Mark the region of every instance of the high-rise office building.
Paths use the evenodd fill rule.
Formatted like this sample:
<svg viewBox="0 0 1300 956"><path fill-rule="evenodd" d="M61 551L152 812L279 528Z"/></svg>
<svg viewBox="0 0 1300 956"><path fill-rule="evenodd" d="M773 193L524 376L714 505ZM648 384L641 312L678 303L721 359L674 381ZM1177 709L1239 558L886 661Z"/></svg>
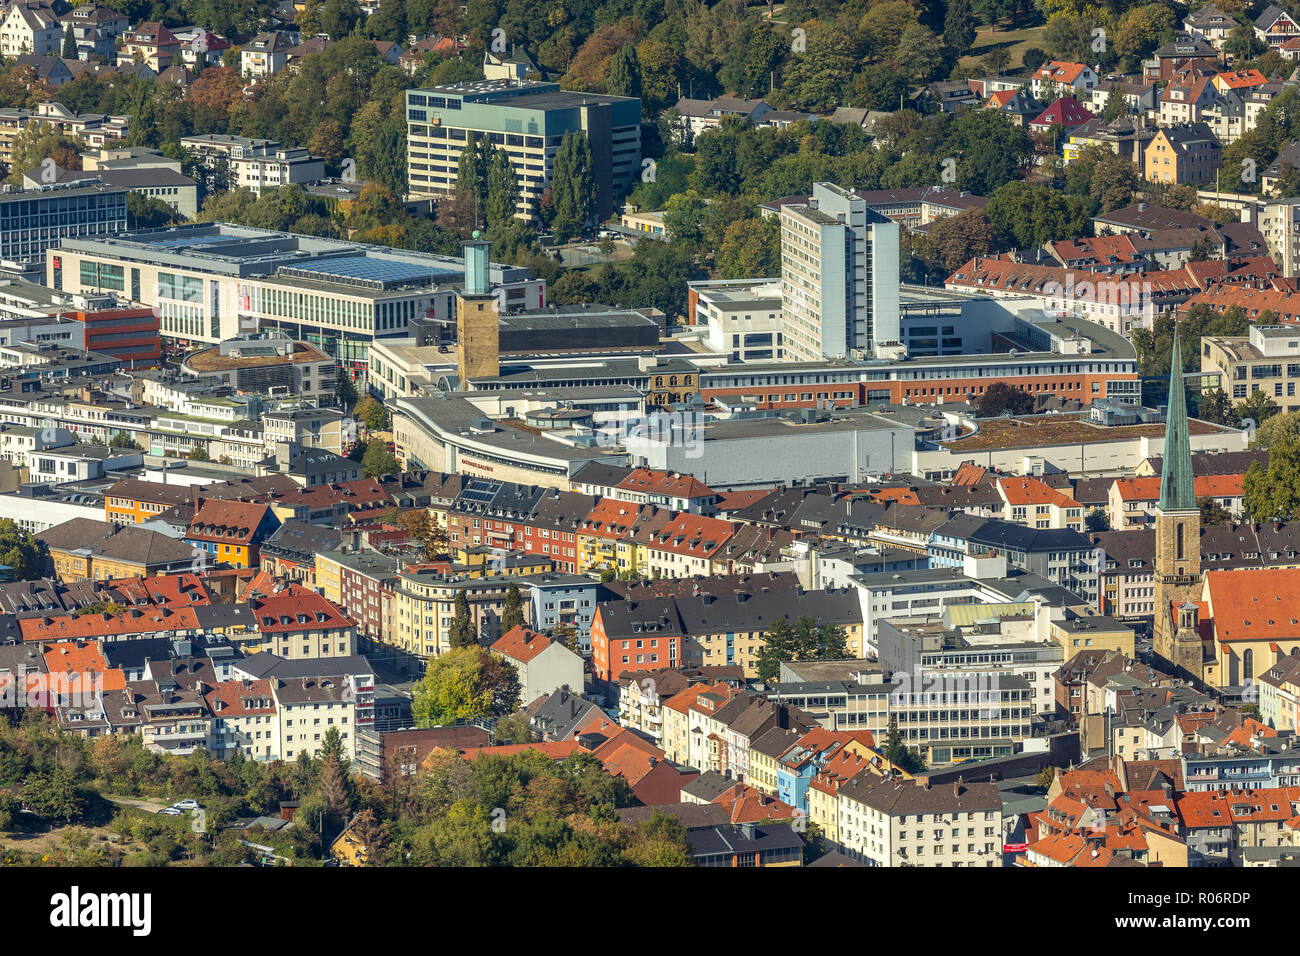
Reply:
<svg viewBox="0 0 1300 956"><path fill-rule="evenodd" d="M615 212L615 199L627 191L641 170L640 132L641 110L640 99L560 90L559 84L494 80L407 91L408 155L408 188L410 197L446 195L456 188L459 158L472 136L484 137L507 154L515 171L521 200L517 216L528 220L536 217L536 202L551 184L555 154L565 134L576 129L586 133L592 154L592 172L596 187L598 220L604 221Z"/></svg>
<svg viewBox="0 0 1300 956"><path fill-rule="evenodd" d="M0 272L39 283L44 279L46 251L59 245L61 239L88 237L109 237L125 231L127 224L127 189L104 186L97 178L68 184L47 185L25 190L6 186L0 197Z"/></svg>
<svg viewBox="0 0 1300 956"><path fill-rule="evenodd" d="M899 342L899 226L871 209L860 197L831 183L815 183L808 203L781 206L781 253L782 261L783 339L786 356L798 360L815 361L827 357L872 356L880 346Z"/></svg>

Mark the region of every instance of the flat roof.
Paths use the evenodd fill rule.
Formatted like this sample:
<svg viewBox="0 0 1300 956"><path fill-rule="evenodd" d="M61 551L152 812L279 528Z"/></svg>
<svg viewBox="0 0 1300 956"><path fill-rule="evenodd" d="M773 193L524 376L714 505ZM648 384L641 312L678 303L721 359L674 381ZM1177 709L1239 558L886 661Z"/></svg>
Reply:
<svg viewBox="0 0 1300 956"><path fill-rule="evenodd" d="M184 360L184 364L196 372L208 372L250 367L270 366L291 363L322 361L332 361L329 357L314 346L306 342L294 341L292 355L252 355L239 358L221 355L219 346L198 350L187 355Z"/></svg>
<svg viewBox="0 0 1300 956"><path fill-rule="evenodd" d="M1135 438L1164 436L1166 423L1153 423L1107 426L1091 422L1084 414L1070 413L1051 415L985 419L978 420L978 432L939 444L959 455L969 451L1103 442ZM1189 434L1203 435L1235 430L1193 419L1189 423Z"/></svg>

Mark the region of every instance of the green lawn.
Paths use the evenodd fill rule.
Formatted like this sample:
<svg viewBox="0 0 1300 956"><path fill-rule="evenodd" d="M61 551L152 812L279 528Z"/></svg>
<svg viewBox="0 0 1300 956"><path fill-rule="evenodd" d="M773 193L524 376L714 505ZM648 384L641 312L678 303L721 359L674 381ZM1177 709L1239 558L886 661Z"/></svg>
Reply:
<svg viewBox="0 0 1300 956"><path fill-rule="evenodd" d="M1000 29L994 34L988 26L979 26L971 51L960 59L961 65L973 65L985 54L995 47L1007 48L1011 57L1008 73L1017 73L1022 69L1021 58L1026 50L1033 46L1043 47L1042 36L1046 26L1041 25L1012 30Z"/></svg>

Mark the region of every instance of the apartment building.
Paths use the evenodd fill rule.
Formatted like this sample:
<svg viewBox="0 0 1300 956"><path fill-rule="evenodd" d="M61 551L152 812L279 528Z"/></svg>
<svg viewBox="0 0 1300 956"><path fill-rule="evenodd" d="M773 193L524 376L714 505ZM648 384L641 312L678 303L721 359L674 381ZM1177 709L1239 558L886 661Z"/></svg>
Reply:
<svg viewBox="0 0 1300 956"><path fill-rule="evenodd" d="M495 639L501 635L501 617L508 588L514 578L503 576L463 579L433 570L400 573L393 600L394 615L386 618L385 642L396 645L421 658L432 657L451 648L449 633L454 620L457 593L465 593L474 634ZM531 606L524 604L526 618Z"/></svg>
<svg viewBox="0 0 1300 956"><path fill-rule="evenodd" d="M288 185L310 183L325 178L324 160L313 156L305 147L292 148L281 148L263 153L229 158L230 183L232 188L247 188L255 195L259 195L263 189L273 189Z"/></svg>
<svg viewBox="0 0 1300 956"><path fill-rule="evenodd" d="M558 641L552 640L523 625L518 625L503 635L491 645L491 651L516 668L520 684L519 705L525 707L539 698L565 688L576 690L583 687L583 660Z"/></svg>
<svg viewBox="0 0 1300 956"><path fill-rule="evenodd" d="M260 760L273 760L279 757L280 741L277 726L276 704L270 681L266 680L222 681L205 692L204 698L211 715L209 738L206 747L213 756L219 759L227 759L237 751L249 758Z"/></svg>
<svg viewBox="0 0 1300 956"><path fill-rule="evenodd" d="M63 26L51 5L41 0L19 0L9 4L0 11L0 55L11 58L26 54L38 56L59 55L62 43Z"/></svg>
<svg viewBox="0 0 1300 956"><path fill-rule="evenodd" d="M409 195L413 198L446 195L456 187L459 156L473 138L485 137L510 158L521 198L516 216L527 221L536 221L538 200L551 184L555 155L566 133L577 131L586 134L593 158L597 222L606 220L617 211L616 203L641 173L640 99L563 91L556 83L485 80L458 85L406 91Z"/></svg>
<svg viewBox="0 0 1300 956"><path fill-rule="evenodd" d="M1300 729L1300 655L1291 654L1281 658L1270 668L1257 677L1259 713L1261 721L1280 732L1295 732Z"/></svg>
<svg viewBox="0 0 1300 956"><path fill-rule="evenodd" d="M8 108L0 109L0 162L9 167L12 163L12 148L14 139L21 130L34 123L64 134L84 140L92 148L103 148L106 144L122 139L128 131L129 118L124 115L100 114L77 114L56 102L42 102L35 110Z"/></svg>
<svg viewBox="0 0 1300 956"><path fill-rule="evenodd" d="M965 784L960 777L953 784L932 784L882 778L865 770L839 786L837 793L839 844L848 855L874 866L995 867L1002 864L1002 798L995 782Z"/></svg>
<svg viewBox="0 0 1300 956"><path fill-rule="evenodd" d="M1221 164L1221 144L1208 124L1203 122L1176 123L1159 129L1145 149L1145 175L1148 180L1168 184L1204 185L1214 183Z"/></svg>
<svg viewBox="0 0 1300 956"><path fill-rule="evenodd" d="M58 579L64 581L89 581L191 570L196 557L193 547L159 532L133 527L123 527L90 519L75 518L40 533L38 537L49 550L51 564Z"/></svg>
<svg viewBox="0 0 1300 956"><path fill-rule="evenodd" d="M1261 391L1286 412L1300 410L1300 399L1297 395L1297 388L1300 384L1300 327L1288 324L1251 325L1246 336L1206 336L1201 341L1201 373L1218 373L1218 386L1232 401L1243 401L1255 391Z"/></svg>
<svg viewBox="0 0 1300 956"><path fill-rule="evenodd" d="M375 721L375 673L365 657L354 656L312 660L288 660L273 654L256 654L235 664L232 669L231 680L268 681L275 706L275 731L281 759L293 762L303 753L317 755L326 732L331 728L338 730L345 756L355 758L358 732L373 729Z"/></svg>
<svg viewBox="0 0 1300 956"><path fill-rule="evenodd" d="M825 358L847 358L854 354L874 356L876 347L900 341L898 268L899 264L899 224L870 209L863 199L831 183L815 183L808 204L781 206L781 282L783 347L794 360L819 361Z"/></svg>
<svg viewBox="0 0 1300 956"><path fill-rule="evenodd" d="M277 31L258 34L240 48L240 71L248 79L254 81L270 76L287 64L290 45L284 34Z"/></svg>

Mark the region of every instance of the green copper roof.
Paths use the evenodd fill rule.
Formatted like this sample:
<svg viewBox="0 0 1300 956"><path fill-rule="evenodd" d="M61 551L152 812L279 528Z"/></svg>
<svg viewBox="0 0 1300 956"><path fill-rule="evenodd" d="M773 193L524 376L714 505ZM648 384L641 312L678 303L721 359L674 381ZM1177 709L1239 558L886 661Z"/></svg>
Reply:
<svg viewBox="0 0 1300 956"><path fill-rule="evenodd" d="M1168 405L1159 506L1162 512L1197 510L1195 495L1181 354L1175 327L1170 373Z"/></svg>

